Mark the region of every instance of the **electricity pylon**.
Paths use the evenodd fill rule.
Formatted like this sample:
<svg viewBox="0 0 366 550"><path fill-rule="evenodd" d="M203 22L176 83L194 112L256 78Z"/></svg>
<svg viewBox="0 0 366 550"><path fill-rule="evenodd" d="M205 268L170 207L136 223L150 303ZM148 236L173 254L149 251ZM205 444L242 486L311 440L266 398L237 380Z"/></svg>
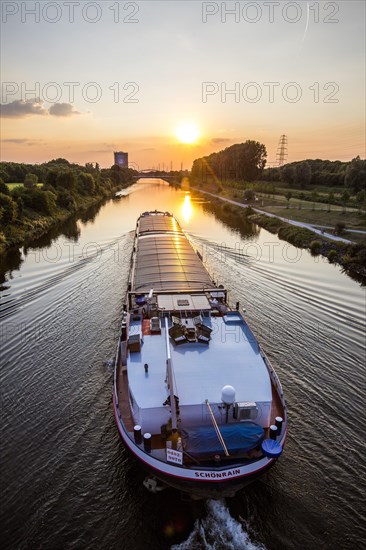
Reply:
<svg viewBox="0 0 366 550"><path fill-rule="evenodd" d="M284 165L287 158L288 152L288 143L287 136L285 135L281 135L279 142L279 144L277 150L277 158L278 166L281 166L280 167Z"/></svg>

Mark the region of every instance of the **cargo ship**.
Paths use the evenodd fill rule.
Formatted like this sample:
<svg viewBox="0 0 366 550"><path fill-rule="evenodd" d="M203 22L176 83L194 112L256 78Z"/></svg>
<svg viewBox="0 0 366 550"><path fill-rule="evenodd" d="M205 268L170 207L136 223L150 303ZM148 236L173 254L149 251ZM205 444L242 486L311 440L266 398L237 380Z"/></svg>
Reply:
<svg viewBox="0 0 366 550"><path fill-rule="evenodd" d="M231 496L272 467L282 454L287 432L287 418L286 405L280 380L249 326L239 303L229 304L227 289L213 280L204 266L201 254L194 249L174 216L167 212L143 212L137 221L126 300L124 305L114 371L113 404L116 423L124 444L148 473L144 485L153 492L169 486L190 494L194 498L219 498Z"/></svg>

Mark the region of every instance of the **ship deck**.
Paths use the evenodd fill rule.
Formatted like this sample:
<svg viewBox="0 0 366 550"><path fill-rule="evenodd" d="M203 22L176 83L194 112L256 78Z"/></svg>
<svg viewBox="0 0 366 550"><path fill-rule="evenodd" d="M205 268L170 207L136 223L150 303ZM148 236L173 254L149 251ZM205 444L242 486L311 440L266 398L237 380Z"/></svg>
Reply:
<svg viewBox="0 0 366 550"><path fill-rule="evenodd" d="M117 381L117 391L119 408L125 428L132 440L133 438L134 420L132 414L129 401L128 378L126 369L120 368L118 372ZM275 418L279 416L283 418L284 416L284 409L280 397L273 384L271 384L272 400L270 421L271 425L275 423ZM152 434L152 450L165 450L166 446L166 440L161 436L161 432L156 434ZM265 438L269 437L269 428L265 428ZM187 462L187 458L186 456L185 462ZM188 464L190 461L188 458Z"/></svg>
<svg viewBox="0 0 366 550"><path fill-rule="evenodd" d="M179 395L180 406L204 404L206 399L212 404L221 401L221 390L224 385L232 385L236 391L236 400L240 402L270 402L272 399L269 375L258 346L248 326L240 316L233 314L232 316L216 317L207 316L203 318L204 324L212 330L211 339L208 344L197 342L190 342L180 345L170 343L170 349L176 385ZM131 320L129 335L143 332L143 341L140 351L129 353L127 364L130 389L135 400L142 409L160 407L168 395L165 381L167 356L166 345L166 329L162 326L160 334L150 334L145 322ZM144 364L148 365L148 374L145 374Z"/></svg>

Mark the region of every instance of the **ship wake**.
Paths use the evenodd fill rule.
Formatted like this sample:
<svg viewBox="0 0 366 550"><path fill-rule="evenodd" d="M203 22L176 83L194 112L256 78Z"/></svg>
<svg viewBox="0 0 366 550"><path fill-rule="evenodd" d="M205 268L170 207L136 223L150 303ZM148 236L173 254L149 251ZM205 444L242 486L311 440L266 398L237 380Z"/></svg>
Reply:
<svg viewBox="0 0 366 550"><path fill-rule="evenodd" d="M171 550L200 550L203 548L210 550L265 550L265 546L261 544L252 541L246 529L247 525L236 520L231 516L228 508L224 500L208 500L206 504L207 512L207 516L203 519L196 520L193 530L186 541L173 546Z"/></svg>

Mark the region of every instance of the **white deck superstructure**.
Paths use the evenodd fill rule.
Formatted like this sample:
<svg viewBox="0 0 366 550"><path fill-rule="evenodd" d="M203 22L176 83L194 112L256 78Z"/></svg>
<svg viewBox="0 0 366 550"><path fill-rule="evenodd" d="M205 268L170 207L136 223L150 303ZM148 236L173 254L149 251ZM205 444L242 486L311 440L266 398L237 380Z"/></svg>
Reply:
<svg viewBox="0 0 366 550"><path fill-rule="evenodd" d="M221 404L221 388L226 385L232 385L236 391L236 400L242 402L260 402L270 404L272 400L271 384L269 374L257 345L243 320L232 323L225 322L225 317L205 317L204 321L206 325L213 329L209 345L191 341L181 345L170 343L173 369L175 380L175 392L179 396L180 406L203 405L207 398L210 403ZM160 407L167 397L166 372L166 362L167 356L165 343L166 337L165 328L161 328L161 334L144 334L140 352L130 353L127 359L127 366L130 389L139 407L148 408ZM139 323L132 323L129 333L134 334L139 330ZM144 370L144 364L148 364L148 374Z"/></svg>

